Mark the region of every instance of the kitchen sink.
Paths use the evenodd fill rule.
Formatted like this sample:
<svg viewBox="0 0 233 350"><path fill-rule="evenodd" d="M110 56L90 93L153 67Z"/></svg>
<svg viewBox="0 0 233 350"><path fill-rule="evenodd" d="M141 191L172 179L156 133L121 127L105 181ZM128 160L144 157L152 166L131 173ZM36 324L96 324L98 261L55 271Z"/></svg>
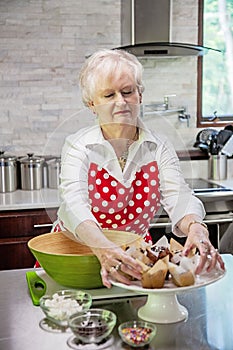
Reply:
<svg viewBox="0 0 233 350"><path fill-rule="evenodd" d="M198 179L193 178L195 179L185 179L186 181L193 190L195 193L206 192L226 192L228 191L233 192L232 189L228 188L223 186L201 178L196 178Z"/></svg>
<svg viewBox="0 0 233 350"><path fill-rule="evenodd" d="M198 197L204 202L217 202L219 207L219 202L222 201L224 205L223 204L223 208L227 202L227 206L232 212L233 204L233 189L217 184L205 179L200 178L192 179L187 178L186 181L189 185L197 197ZM226 211L228 210L227 208Z"/></svg>
<svg viewBox="0 0 233 350"><path fill-rule="evenodd" d="M202 201L205 208L206 213L204 221L208 226L209 230L210 239L213 245L217 248L219 248L219 243L220 239L228 228L233 222L233 189L225 187L208 180L200 178L196 178L192 179L187 178L186 181L192 189L196 197L197 197ZM170 238L171 228L171 223L164 209L159 216L155 216L150 225L150 231L152 238L158 236L158 234L162 235L167 234Z"/></svg>
<svg viewBox="0 0 233 350"><path fill-rule="evenodd" d="M195 194L196 193L209 192L229 192L227 191L233 192L232 189L221 187L223 188L216 188L200 189L194 189Z"/></svg>

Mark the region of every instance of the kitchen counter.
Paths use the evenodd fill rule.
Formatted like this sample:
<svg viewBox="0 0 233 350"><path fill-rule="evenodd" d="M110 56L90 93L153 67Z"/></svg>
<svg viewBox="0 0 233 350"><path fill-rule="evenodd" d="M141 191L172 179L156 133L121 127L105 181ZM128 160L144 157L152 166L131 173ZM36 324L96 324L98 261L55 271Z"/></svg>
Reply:
<svg viewBox="0 0 233 350"><path fill-rule="evenodd" d="M60 204L58 189L55 189L44 188L40 190L29 191L21 190L17 190L13 192L5 193L0 193L0 211L13 210L30 209L51 208L55 208L59 207L59 202Z"/></svg>
<svg viewBox="0 0 233 350"><path fill-rule="evenodd" d="M177 323L169 324L157 324L157 335L147 349L152 350L167 349L178 350L232 350L233 338L232 316L233 312L233 255L223 255L227 271L223 278L216 282L205 287L194 289L177 295L179 302L188 309L188 319ZM29 295L25 275L27 269L18 270L0 271L0 310L1 314L0 323L0 349L9 350L49 350L53 349L66 350L71 349L66 342L73 334L68 330L59 333L56 329L47 331L43 325L44 315L39 307L33 305ZM116 293L109 297L99 299L99 294L107 295L113 291L104 288L97 290L90 290L94 301L92 305L112 310L117 314L118 324L124 321L137 318L137 308L145 302L146 296L128 296L126 290L122 289L122 293L125 298L117 298ZM113 334L113 343L104 349L114 350L130 349L118 338L116 325ZM90 350L89 346L82 349Z"/></svg>
<svg viewBox="0 0 233 350"><path fill-rule="evenodd" d="M212 181L212 182L223 186L229 188L233 190L233 179L225 179L227 180L222 180L218 181L214 180L216 181Z"/></svg>
<svg viewBox="0 0 233 350"><path fill-rule="evenodd" d="M29 209L50 208L55 208L59 207L60 200L58 191L59 190L55 189L44 188L40 190L29 191L19 190L9 193L0 193L0 211L13 210ZM214 181L211 182L224 186L233 190L233 179L226 179L228 180ZM217 200L221 194L215 193L206 196L211 200L213 200L215 196ZM203 199L204 196L201 194L199 194L200 199ZM228 192L227 196L233 196L233 194L229 193Z"/></svg>

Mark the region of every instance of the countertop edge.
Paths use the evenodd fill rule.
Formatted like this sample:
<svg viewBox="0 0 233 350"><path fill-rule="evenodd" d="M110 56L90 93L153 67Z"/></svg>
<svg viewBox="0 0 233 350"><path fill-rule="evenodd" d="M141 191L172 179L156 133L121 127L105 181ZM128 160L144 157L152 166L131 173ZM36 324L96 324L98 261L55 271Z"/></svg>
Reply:
<svg viewBox="0 0 233 350"><path fill-rule="evenodd" d="M191 149L189 150L182 150L176 151L178 157L180 161L189 160L208 160L209 158L209 157L208 153L206 153L200 150L196 149Z"/></svg>
<svg viewBox="0 0 233 350"><path fill-rule="evenodd" d="M56 189L42 188L44 189L31 191L17 190L13 192L4 193L0 193L0 212L15 210L41 209L58 208L60 204L59 191Z"/></svg>
<svg viewBox="0 0 233 350"><path fill-rule="evenodd" d="M57 208L60 206L60 200L59 193L58 189L42 188L44 189L31 191L17 190L13 192L4 193L0 193L0 212L18 210L42 209L46 209ZM200 199L216 200L220 200L224 198L224 200L232 200L233 194L226 192L225 195L217 193L206 194L200 193L196 194L197 197L200 197ZM210 181L223 186L229 188L233 190L233 178L220 181Z"/></svg>

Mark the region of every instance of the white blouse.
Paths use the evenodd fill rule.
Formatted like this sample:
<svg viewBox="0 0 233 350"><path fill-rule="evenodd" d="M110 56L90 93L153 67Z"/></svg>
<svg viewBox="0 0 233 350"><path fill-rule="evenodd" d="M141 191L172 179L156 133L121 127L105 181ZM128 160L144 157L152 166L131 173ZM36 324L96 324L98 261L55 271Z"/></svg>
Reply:
<svg viewBox="0 0 233 350"><path fill-rule="evenodd" d="M130 146L127 161L123 173L121 169L114 150L110 143L104 139L99 125L82 129L76 133L67 137L62 152L61 160L62 164L61 171L61 183L60 187L61 203L58 213L59 220L63 222L64 227L68 230L73 233L79 224L86 220L92 220L99 224L91 210L91 202L89 197L88 178L89 169L91 164L98 164L99 169L103 168L120 183L127 188L130 187L135 178L135 174L144 166L154 161L157 162L159 173L159 181L160 201L161 205L160 214L163 209L167 212L172 224L172 229L175 234L182 236L183 234L176 228L176 224L187 214L195 214L203 219L205 215L204 207L201 201L194 195L192 191L186 183L183 177L176 152L170 142L163 136L161 136L145 127L140 119L139 124L140 130L139 139ZM156 217L159 216L157 212Z"/></svg>

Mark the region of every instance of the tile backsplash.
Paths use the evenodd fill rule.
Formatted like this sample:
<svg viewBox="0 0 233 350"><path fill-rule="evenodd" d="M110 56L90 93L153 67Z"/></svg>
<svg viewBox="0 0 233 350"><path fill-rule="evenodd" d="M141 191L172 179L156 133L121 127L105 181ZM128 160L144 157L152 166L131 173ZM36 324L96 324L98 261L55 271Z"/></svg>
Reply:
<svg viewBox="0 0 233 350"><path fill-rule="evenodd" d="M67 135L84 126L89 125L95 122L94 117L83 107L78 86L78 74L86 56L100 48L112 48L120 45L120 0L109 1L101 0L69 0L65 1L55 0L1 0L0 5L0 127L0 147L5 149L17 155L22 155L31 152L44 155L48 154L59 155L64 139ZM143 99L144 103L163 101L165 95L177 95L170 100L174 107L185 106L191 117L189 128L186 122L179 122L177 113L165 116L155 116L145 117L145 122L153 128L167 135L177 150L188 149L192 148L198 129L196 129L197 69L197 57L186 57L163 59L143 59L145 92ZM173 2L173 41L182 42L197 43L198 27L197 18L198 0L178 0Z"/></svg>

